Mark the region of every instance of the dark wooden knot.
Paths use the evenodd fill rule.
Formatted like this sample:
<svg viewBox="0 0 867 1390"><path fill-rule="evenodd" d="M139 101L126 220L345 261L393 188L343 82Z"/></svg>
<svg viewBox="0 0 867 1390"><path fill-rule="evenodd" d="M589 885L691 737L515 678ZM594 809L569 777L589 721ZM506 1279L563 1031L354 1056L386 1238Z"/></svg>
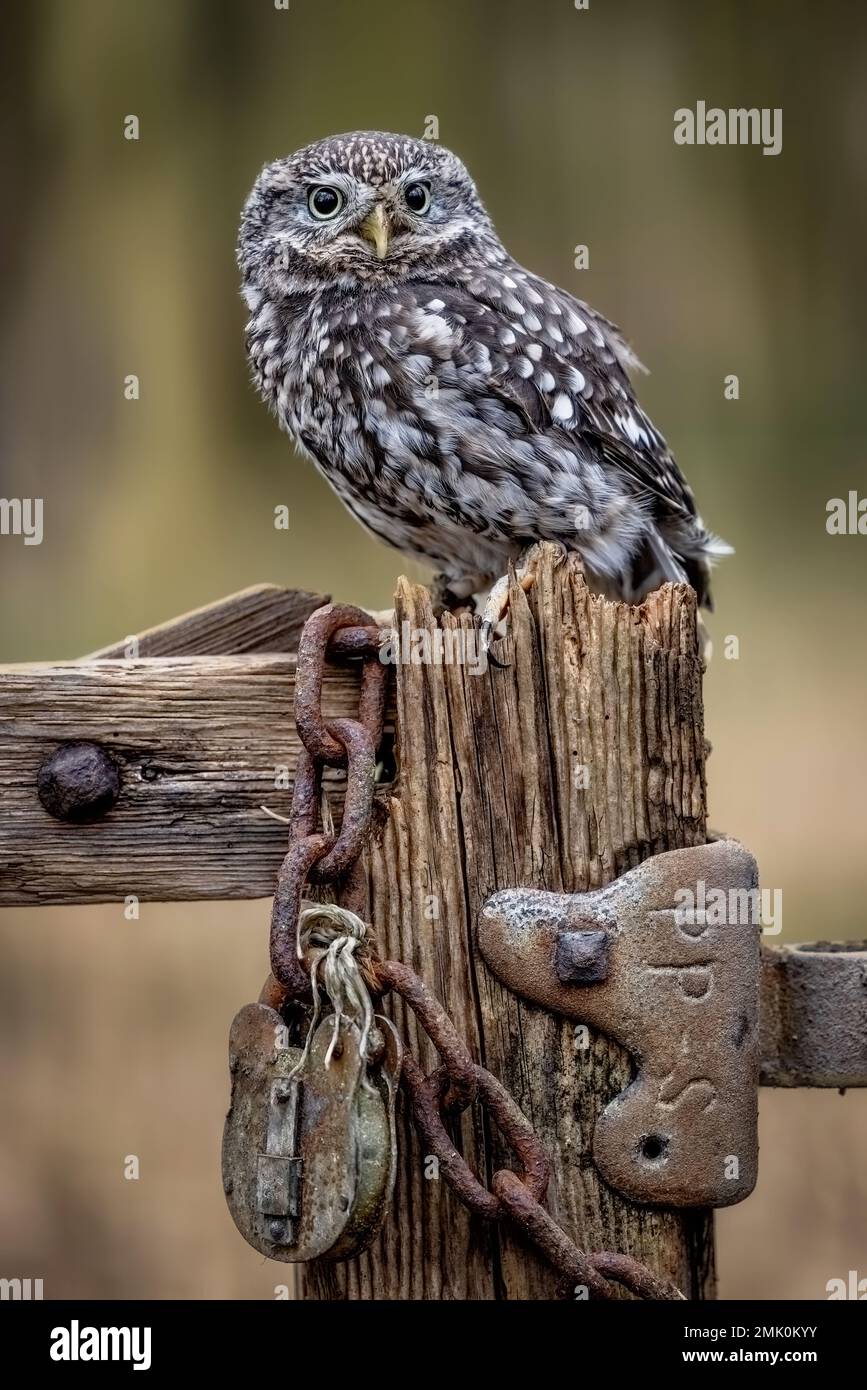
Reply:
<svg viewBox="0 0 867 1390"><path fill-rule="evenodd" d="M62 821L79 823L97 820L111 810L117 801L121 787L120 771L115 761L101 745L87 742L62 744L48 756L40 767L37 776L37 789L40 802L49 814Z"/></svg>

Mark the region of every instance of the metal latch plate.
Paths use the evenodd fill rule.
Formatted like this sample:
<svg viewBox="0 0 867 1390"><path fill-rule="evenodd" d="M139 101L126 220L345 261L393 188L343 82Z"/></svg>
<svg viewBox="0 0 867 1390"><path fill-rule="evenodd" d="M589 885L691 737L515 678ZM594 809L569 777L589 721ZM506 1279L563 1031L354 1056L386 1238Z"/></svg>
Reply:
<svg viewBox="0 0 867 1390"><path fill-rule="evenodd" d="M635 1201L673 1206L722 1206L740 1201L752 1191L757 1177L757 1098L759 1075L759 990L760 928L753 923L717 925L706 913L684 910L684 901L707 902L757 889L756 860L734 840L657 855L599 891L570 895L518 889L498 893L486 903L479 922L479 946L487 965L509 988L525 998L614 1037L632 1053L638 1071L631 1085L608 1105L597 1122L593 1142L593 1159L608 1184Z"/></svg>

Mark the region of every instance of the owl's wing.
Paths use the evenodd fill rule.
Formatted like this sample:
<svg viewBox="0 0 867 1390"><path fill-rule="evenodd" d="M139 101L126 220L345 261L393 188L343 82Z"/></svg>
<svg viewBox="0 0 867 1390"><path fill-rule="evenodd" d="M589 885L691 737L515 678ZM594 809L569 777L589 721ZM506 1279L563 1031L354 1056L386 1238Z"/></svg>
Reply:
<svg viewBox="0 0 867 1390"><path fill-rule="evenodd" d="M619 472L625 485L641 498L659 521L691 526L697 518L693 495L662 437L636 400L626 369L642 366L617 328L586 305L514 263L469 271L464 281L427 286L413 285L416 335L426 338L425 327L444 320L450 331L449 355L468 387L475 377L479 390L521 416L528 432L550 433L583 444L593 459Z"/></svg>

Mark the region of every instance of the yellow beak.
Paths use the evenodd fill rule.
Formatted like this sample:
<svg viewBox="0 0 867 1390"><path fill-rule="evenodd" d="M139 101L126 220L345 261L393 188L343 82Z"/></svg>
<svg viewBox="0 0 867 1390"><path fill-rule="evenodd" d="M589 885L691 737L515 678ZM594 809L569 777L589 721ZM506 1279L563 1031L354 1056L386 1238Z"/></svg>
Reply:
<svg viewBox="0 0 867 1390"><path fill-rule="evenodd" d="M381 260L385 259L388 251L390 231L390 226L382 203L377 203L359 227L360 235L372 244L376 251L377 257Z"/></svg>

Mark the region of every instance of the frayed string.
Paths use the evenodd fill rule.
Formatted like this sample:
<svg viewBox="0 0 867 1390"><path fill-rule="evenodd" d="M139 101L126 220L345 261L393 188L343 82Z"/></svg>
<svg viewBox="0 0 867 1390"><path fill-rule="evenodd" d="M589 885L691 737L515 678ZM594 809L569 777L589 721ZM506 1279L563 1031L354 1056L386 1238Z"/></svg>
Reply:
<svg viewBox="0 0 867 1390"><path fill-rule="evenodd" d="M313 1001L313 1014L301 1057L288 1076L294 1076L302 1070L309 1056L313 1038L322 1014L322 991L327 997L335 1014L333 1032L325 1057L325 1066L329 1067L339 1040L341 1025L354 1024L360 1032L359 1051L363 1063L367 1062L369 1039L374 1020L372 1002L361 972L357 953L367 942L367 925L354 913L336 904L317 904L301 910L298 921L298 957L308 959ZM362 1082L366 1090L374 1090L364 1072Z"/></svg>

